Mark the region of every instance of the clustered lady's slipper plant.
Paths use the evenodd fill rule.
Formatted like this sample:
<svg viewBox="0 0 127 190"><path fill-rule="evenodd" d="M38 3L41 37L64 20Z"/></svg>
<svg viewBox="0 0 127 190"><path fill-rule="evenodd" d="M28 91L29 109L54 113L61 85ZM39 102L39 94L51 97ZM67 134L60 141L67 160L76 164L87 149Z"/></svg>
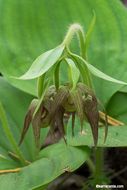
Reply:
<svg viewBox="0 0 127 190"><path fill-rule="evenodd" d="M78 24L72 24L69 29L63 41L60 45L55 48L48 51L40 55L33 63L27 72L18 79L26 80L38 78L38 82L37 86L38 90L38 98L32 100L25 118L24 127L21 135L20 144L21 144L28 129L31 123L33 127L34 134L36 146L40 149L40 132L41 128L50 127L49 134L54 136L57 140L62 137L66 141L64 128L67 121L66 116L67 114L72 120L72 134L74 137L75 116L79 117L81 128L81 132L83 127L83 122L86 121L90 124L92 131L94 141L94 145L97 146L98 136L98 129L100 113L98 109L98 101L94 92L91 76L92 74L102 79L121 84L126 84L126 83L112 78L99 70L89 63L87 61L87 49L89 44L91 32L95 23L96 17L94 15L86 36L84 34L82 27ZM74 34L77 34L79 40L80 48L80 55L75 54L71 52L69 46ZM60 68L61 64L67 64L68 68L68 74L69 82L67 79L66 83L60 83ZM107 126L105 129L105 140L107 135ZM47 145L49 140L47 137Z"/></svg>

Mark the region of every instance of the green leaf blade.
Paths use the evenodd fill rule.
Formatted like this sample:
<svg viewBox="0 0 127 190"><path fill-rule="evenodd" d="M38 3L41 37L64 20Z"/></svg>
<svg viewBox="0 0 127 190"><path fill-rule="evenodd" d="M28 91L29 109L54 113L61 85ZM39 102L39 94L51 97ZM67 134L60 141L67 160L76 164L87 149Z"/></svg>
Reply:
<svg viewBox="0 0 127 190"><path fill-rule="evenodd" d="M6 114L9 126L17 144L18 144L20 138L20 134L22 130L23 125L23 121L29 104L33 98L33 96L31 96L15 88L10 85L1 77L0 78L0 84L1 88L0 93L0 100L2 104L4 107ZM20 148L24 155L26 159L30 160L34 159L34 147L32 130L31 128L27 134L27 138L24 141L24 142ZM9 141L7 140L6 135L3 129L2 124L0 121L0 135L1 133L0 142L0 147L1 147L5 150L10 151L12 152L13 150L11 145ZM0 151L1 153L1 149Z"/></svg>
<svg viewBox="0 0 127 190"><path fill-rule="evenodd" d="M20 77L19 78L19 79L26 80L33 79L38 77L42 75L48 71L56 62L59 59L63 52L64 48L64 46L62 45L60 46L59 46L54 49L52 49L40 55L33 63L29 69L25 74Z"/></svg>
<svg viewBox="0 0 127 190"><path fill-rule="evenodd" d="M68 58L66 58L66 61L69 67L69 73L70 75L73 88L75 88L80 76L80 73L73 60Z"/></svg>
<svg viewBox="0 0 127 190"><path fill-rule="evenodd" d="M2 190L7 189L12 190L16 189L20 190L24 190L33 189L39 187L44 186L49 183L60 175L67 171L70 172L74 171L86 161L89 155L90 151L90 150L87 146L81 147L73 147L68 145L68 146L63 142L62 142L50 146L44 149L40 152L38 160L23 168L21 170L19 173L2 175L0 177L0 189ZM8 182L9 184L9 189L8 186Z"/></svg>
<svg viewBox="0 0 127 190"><path fill-rule="evenodd" d="M105 132L105 128L103 127L99 127L98 132L99 132L98 136L98 140L97 147L126 147L127 145L127 139L125 134L127 133L127 127L126 125L124 126L109 126L108 129L108 134L105 143L104 142ZM66 139L67 137L67 143L72 146L83 146L83 145L87 146L94 147L94 144L92 135L91 131L90 126L88 123L84 122L83 129L83 134L80 133L80 123L79 118L78 120L76 116L75 122L75 126L74 131L75 136L73 137L72 138L71 123L71 119L69 120L67 128L67 134Z"/></svg>
<svg viewBox="0 0 127 190"><path fill-rule="evenodd" d="M93 31L96 21L96 14L93 10L93 17L90 24L89 28L86 34L85 41L85 45L84 50L85 54L84 52L86 59L87 57L87 50L90 43L91 37L91 35Z"/></svg>
<svg viewBox="0 0 127 190"><path fill-rule="evenodd" d="M114 78L113 78L106 74L101 71L92 65L90 64L85 60L81 57L75 54L71 53L72 57L73 57L77 60L78 60L79 63L83 65L84 62L85 66L87 66L87 67L92 74L97 77L103 79L114 83L123 85L127 85L127 83L120 80L118 80Z"/></svg>

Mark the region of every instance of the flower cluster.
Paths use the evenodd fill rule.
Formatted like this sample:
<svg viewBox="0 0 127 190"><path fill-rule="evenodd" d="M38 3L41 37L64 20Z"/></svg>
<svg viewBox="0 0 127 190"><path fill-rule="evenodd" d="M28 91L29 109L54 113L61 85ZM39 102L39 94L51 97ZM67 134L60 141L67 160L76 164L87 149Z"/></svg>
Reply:
<svg viewBox="0 0 127 190"><path fill-rule="evenodd" d="M23 140L26 133L30 125L31 122L32 124L35 138L36 146L39 147L40 145L40 132L41 128L50 127L50 134L54 136L57 128L57 133L59 134L57 138L64 138L64 139L66 143L64 125L65 119L65 115L67 114L72 117L72 135L74 135L74 126L75 114L79 117L82 131L84 119L85 120L87 120L90 124L92 130L94 141L95 146L97 145L98 135L98 124L99 120L98 103L95 95L92 90L82 83L77 83L77 87L73 90L67 85L59 86L61 87L57 90L54 86L50 86L46 92L42 102L37 112L34 115L34 112L38 104L39 100L35 99L32 102L28 110L28 113L26 114L23 131L21 136L20 145Z"/></svg>
<svg viewBox="0 0 127 190"><path fill-rule="evenodd" d="M87 48L89 44L90 35L94 25L95 21L95 14L94 16L87 34L85 38L85 36L82 27L78 24L71 25L63 41L60 45L55 48L48 51L40 55L33 63L27 72L18 79L25 80L38 79L38 99L34 99L31 103L25 118L24 127L21 135L20 144L23 140L26 133L31 123L33 127L34 134L36 146L40 148L40 129L46 127L50 127L49 135L46 140L46 144L49 144L51 140L49 136L54 135L59 140L62 136L66 143L64 127L65 123L64 119L66 114L72 117L72 134L74 135L75 114L79 117L80 121L81 129L82 131L84 120L88 121L91 127L94 140L94 145L97 146L98 136L98 128L99 118L98 103L95 95L92 89L93 85L92 83L91 74L95 76L103 79L109 81L119 84L126 85L127 83L115 79L107 75L92 65L87 62ZM80 49L80 56L71 52L69 46L74 34L78 34ZM60 76L60 65L67 63L68 71L68 79L67 84L61 83ZM105 140L107 135L107 127L105 133Z"/></svg>

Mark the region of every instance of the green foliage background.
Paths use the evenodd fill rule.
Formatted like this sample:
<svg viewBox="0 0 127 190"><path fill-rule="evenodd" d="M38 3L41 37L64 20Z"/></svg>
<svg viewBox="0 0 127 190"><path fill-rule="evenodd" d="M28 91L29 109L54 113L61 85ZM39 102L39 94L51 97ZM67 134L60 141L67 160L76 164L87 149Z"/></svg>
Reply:
<svg viewBox="0 0 127 190"><path fill-rule="evenodd" d="M20 1L14 0L0 0L0 71L4 77L0 79L0 99L6 112L10 127L17 142L18 142L24 118L28 106L33 96L31 95L36 95L36 80L26 81L22 81L11 78L11 76L20 76L27 70L37 56L43 52L56 46L61 43L70 24L77 22L81 24L86 32L92 17L92 11L95 11L97 19L88 52L88 58L89 62L107 74L115 78L127 82L127 21L127 11L126 9L119 0L84 0L48 0L40 0L36 1L32 0L24 0ZM48 183L59 175L64 172L63 168L70 167L73 171L77 168L86 160L89 153L88 148L83 146L92 144L84 138L80 138L77 131L76 136L73 140L69 139L68 141L70 145L67 149L64 145L64 143L55 145L53 145L43 151L47 153L41 153L39 159L23 169L17 174L8 174L0 176L0 190L6 189L9 190L16 189L18 184L18 190L19 188L19 183L22 190L34 189L35 187L42 186ZM127 88L123 86L109 83L97 78L93 78L94 83L97 96L107 108L108 112L111 115L116 117L127 123L126 118L127 109L126 105L127 93ZM4 155L4 158L0 156L0 168L3 169L19 167L19 163L11 159L8 155L8 151L12 149L6 138L1 125L0 126L0 155ZM126 126L114 128L110 128L109 132L109 136L105 145L101 142L100 146L126 146L127 144L127 140L123 137L127 131ZM21 148L22 152L27 160L34 161L34 142L32 146L33 136L31 130L30 130ZM63 162L62 157L56 157L63 152L67 162ZM75 38L72 49L76 52ZM55 173L51 173L54 169L52 163L55 163ZM88 127L87 139L89 134L89 129ZM36 175L37 179L32 181ZM81 146L78 148L71 146Z"/></svg>

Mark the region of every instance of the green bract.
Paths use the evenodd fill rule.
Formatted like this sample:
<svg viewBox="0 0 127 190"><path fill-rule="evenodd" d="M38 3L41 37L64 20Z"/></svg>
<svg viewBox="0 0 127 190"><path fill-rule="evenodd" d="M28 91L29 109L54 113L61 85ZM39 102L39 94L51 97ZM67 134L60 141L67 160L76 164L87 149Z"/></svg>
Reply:
<svg viewBox="0 0 127 190"><path fill-rule="evenodd" d="M22 76L18 79L28 80L26 79L33 79L38 77L46 73L58 60L62 54L64 49L64 47L65 46L61 45L57 47L44 53L41 55L35 60L30 68L27 73L26 73Z"/></svg>
<svg viewBox="0 0 127 190"><path fill-rule="evenodd" d="M68 70L70 78L70 83L72 84L72 88L75 88L80 76L80 73L73 60L68 58L65 59L68 64L69 68L69 72Z"/></svg>
<svg viewBox="0 0 127 190"><path fill-rule="evenodd" d="M81 66L82 68L87 67L91 73L95 76L108 81L119 84L123 85L127 85L127 83L113 78L107 75L98 69L94 67L94 66L90 64L85 60L81 57L75 54L71 53L72 59L74 59L77 63L81 64Z"/></svg>

